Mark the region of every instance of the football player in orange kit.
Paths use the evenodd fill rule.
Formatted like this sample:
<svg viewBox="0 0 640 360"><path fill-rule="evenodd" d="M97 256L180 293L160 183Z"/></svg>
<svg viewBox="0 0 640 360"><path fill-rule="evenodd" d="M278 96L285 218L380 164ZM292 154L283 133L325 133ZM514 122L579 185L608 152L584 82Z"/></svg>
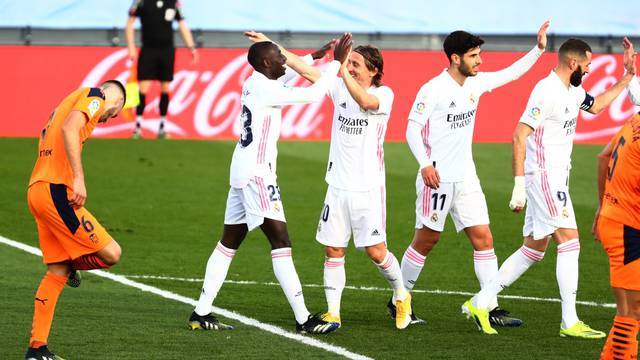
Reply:
<svg viewBox="0 0 640 360"><path fill-rule="evenodd" d="M121 254L121 248L84 206L87 196L81 159L81 154L84 143L91 134L97 123L104 122L120 113L125 102L125 89L119 81L111 80L105 82L98 88L80 88L68 95L54 110L40 135L38 157L29 182L28 195L28 206L37 223L39 241L44 263L49 267L36 292L31 337L25 359L62 359L50 352L46 346L57 300L66 282L75 287L79 285L78 270L100 269L110 267L118 262Z"/></svg>
<svg viewBox="0 0 640 360"><path fill-rule="evenodd" d="M616 316L601 355L601 360L637 359L638 347L637 339L640 317L640 140L640 113L628 120L605 148L598 156L598 187L600 203L593 226L593 233L601 242L609 258L610 268L610 283L616 299ZM624 58L625 68L631 61L635 70L635 54L632 43L625 37L624 42L625 54ZM634 78L628 86L632 101L639 105L638 79Z"/></svg>

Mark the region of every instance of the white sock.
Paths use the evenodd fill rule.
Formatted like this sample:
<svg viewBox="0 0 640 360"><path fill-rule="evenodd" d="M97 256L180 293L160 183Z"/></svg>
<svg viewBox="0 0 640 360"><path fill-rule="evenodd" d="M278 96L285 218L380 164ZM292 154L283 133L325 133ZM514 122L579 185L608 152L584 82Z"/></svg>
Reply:
<svg viewBox="0 0 640 360"><path fill-rule="evenodd" d="M482 290L486 286L495 278L498 273L498 262L494 249L489 249L491 250L473 251L474 261L474 270ZM492 299L489 305L488 309L495 309L498 305L497 296Z"/></svg>
<svg viewBox="0 0 640 360"><path fill-rule="evenodd" d="M213 251L207 263L203 286L195 311L199 315L203 316L211 313L212 304L225 279L231 262L237 250L230 249L226 247L219 242Z"/></svg>
<svg viewBox="0 0 640 360"><path fill-rule="evenodd" d="M530 267L534 264L542 260L544 256L544 252L540 252L527 247L523 246L515 252L508 258L503 263L494 279L479 292L474 298L475 307L488 310L492 300L505 288L509 286L514 282Z"/></svg>
<svg viewBox="0 0 640 360"><path fill-rule="evenodd" d="M310 314L306 307L300 281L293 263L292 257L291 248L280 248L271 251L272 262L274 273L294 313L296 321L301 324L307 321Z"/></svg>
<svg viewBox="0 0 640 360"><path fill-rule="evenodd" d="M579 258L580 246L579 239L573 239L561 244L557 246L557 256L556 275L560 292L562 312L562 327L566 329L572 326L579 321L576 310L576 297L578 285L579 265Z"/></svg>
<svg viewBox="0 0 640 360"><path fill-rule="evenodd" d="M345 263L345 257L335 258L326 257L324 265L324 288L329 312L335 316L340 316L340 309L341 297L346 281L346 277L344 265Z"/></svg>
<svg viewBox="0 0 640 360"><path fill-rule="evenodd" d="M426 257L417 252L415 249L409 246L406 250L402 259L401 267L402 275L404 281L404 285L407 290L412 290L423 268Z"/></svg>
<svg viewBox="0 0 640 360"><path fill-rule="evenodd" d="M393 299L394 304L397 299L404 300L408 294L406 289L405 289L399 263L393 254L389 251L388 251L381 263L376 265L383 276L388 282L392 288L394 292Z"/></svg>

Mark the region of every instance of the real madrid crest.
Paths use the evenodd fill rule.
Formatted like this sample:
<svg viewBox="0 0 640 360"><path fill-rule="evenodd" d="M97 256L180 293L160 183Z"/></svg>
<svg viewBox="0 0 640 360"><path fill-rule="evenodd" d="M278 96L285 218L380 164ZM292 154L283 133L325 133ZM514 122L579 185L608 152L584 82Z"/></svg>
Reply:
<svg viewBox="0 0 640 360"><path fill-rule="evenodd" d="M569 213L567 209L568 208L563 208L562 213L562 217L566 219L569 217Z"/></svg>
<svg viewBox="0 0 640 360"><path fill-rule="evenodd" d="M438 214L434 212L431 217L431 221L433 222L437 222L438 220Z"/></svg>

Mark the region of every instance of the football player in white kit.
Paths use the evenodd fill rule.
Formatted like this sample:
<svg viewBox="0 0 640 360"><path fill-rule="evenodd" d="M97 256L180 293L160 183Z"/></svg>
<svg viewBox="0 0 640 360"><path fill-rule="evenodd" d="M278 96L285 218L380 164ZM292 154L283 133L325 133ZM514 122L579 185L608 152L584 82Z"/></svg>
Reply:
<svg viewBox="0 0 640 360"><path fill-rule="evenodd" d="M393 91L382 83L384 63L380 50L370 45L356 47L350 54L348 61L342 65L340 71L341 79L337 79L327 92L334 104L334 114L329 158L325 180L329 185L317 230L316 239L325 246L324 281L328 310L322 317L325 321L341 324L340 309L341 296L346 282L344 266L346 248L352 235L356 247L365 251L394 290L394 306L400 310L394 313L397 328L405 329L412 320L410 296L404 287L399 264L395 256L386 249L386 199L383 143L394 97ZM310 82L316 82L320 75L319 69L309 73L297 68L300 63L291 63L292 68L299 70ZM264 41L269 39L261 33L246 33L251 41ZM287 58L296 56L281 48Z"/></svg>
<svg viewBox="0 0 640 360"><path fill-rule="evenodd" d="M394 255L387 249L385 169L383 143L394 97L393 91L382 83L384 64L381 52L372 45L357 46L352 52L347 63L341 67L341 77L328 92L334 106L330 150L325 179L328 186L316 233L316 240L325 246L324 281L328 310L323 316L325 320L341 323L340 309L341 295L346 283L345 264L346 249L352 236L357 249L364 250L394 291L393 302L398 309L394 316L398 330L406 328L411 321L410 295L404 287L399 263Z"/></svg>
<svg viewBox="0 0 640 360"><path fill-rule="evenodd" d="M633 75L627 73L610 88L594 98L581 87L582 77L588 72L593 52L587 43L578 39L569 39L562 44L558 53L558 64L547 77L539 81L532 91L527 105L513 135L513 171L515 183L509 207L516 212L523 210L527 201L523 231L524 241L522 246L503 263L496 277L475 296L463 304L462 311L474 319L480 330L488 334L497 334L487 319L489 303L498 293L518 279L530 267L543 259L549 241L552 237L557 245L556 275L561 297L562 319L559 334L564 337L596 339L606 336L604 332L595 330L578 319L575 305L578 282L578 261L580 248L579 237L569 189L569 174L571 166L571 155L577 120L580 109L595 114L609 105L632 80ZM632 74L635 70L627 69Z"/></svg>
<svg viewBox="0 0 640 360"><path fill-rule="evenodd" d="M482 94L517 79L532 67L544 51L547 41L546 33L549 26L548 20L541 26L537 35L537 44L524 56L508 67L496 72L477 72L481 62L480 47L485 42L478 37L464 31L455 31L448 35L443 46L450 64L448 68L422 86L417 95L409 116L406 136L408 144L419 165L416 181L416 218L414 239L404 254L401 266L406 289L412 289L423 267L427 255L440 239L447 215L451 215L457 231L464 230L473 248L474 268L481 288L487 285L498 271L498 264L493 245L486 202L475 168L472 155L472 139L478 102ZM495 296L491 305L491 322L503 326L519 326L522 322L499 307Z"/></svg>
<svg viewBox="0 0 640 360"><path fill-rule="evenodd" d="M233 257L248 232L260 226L272 246L271 254L274 272L295 315L296 330L301 333L327 334L338 328L339 324L322 320L319 314L311 315L305 304L301 285L292 260L291 244L288 233L279 188L276 182L277 143L280 133L282 106L296 104L318 102L331 86L342 63L346 61L352 43L351 34L345 34L334 47L334 61L330 62L325 71L311 87L289 87L284 84L296 74L286 68L285 63L298 62L299 73L314 71L313 67L306 65L299 57L287 59L276 44L269 41L258 42L249 47L248 60L255 71L244 83L241 96L242 112L240 118L243 129L233 154L230 170L230 188L227 201L222 239L218 243L208 261L202 290L198 303L189 320L190 329L218 330L231 328L219 322L211 313L212 304L225 278Z"/></svg>

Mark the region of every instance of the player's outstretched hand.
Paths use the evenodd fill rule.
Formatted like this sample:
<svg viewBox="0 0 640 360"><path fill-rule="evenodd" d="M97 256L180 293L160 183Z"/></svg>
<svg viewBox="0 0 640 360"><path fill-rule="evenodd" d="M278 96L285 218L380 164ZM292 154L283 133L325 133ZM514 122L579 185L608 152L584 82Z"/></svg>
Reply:
<svg viewBox="0 0 640 360"><path fill-rule="evenodd" d="M434 190L439 188L440 180L439 174L437 170L434 166L429 165L425 167L420 170L423 181L425 185Z"/></svg>
<svg viewBox="0 0 640 360"><path fill-rule="evenodd" d="M352 38L352 33L344 33L344 34L337 43L334 48L334 59L341 63L343 63L348 59L348 55L351 49L353 43Z"/></svg>
<svg viewBox="0 0 640 360"><path fill-rule="evenodd" d="M267 37L267 36L260 32L252 31L248 31L243 33L243 35L249 39L250 41L254 43L267 41L271 41L271 39Z"/></svg>
<svg viewBox="0 0 640 360"><path fill-rule="evenodd" d="M512 192L512 196L510 201L509 206L512 211L517 213L523 210L525 206L526 202L526 198L525 181L524 176L516 176L514 179L514 187Z"/></svg>
<svg viewBox="0 0 640 360"><path fill-rule="evenodd" d="M337 39L331 39L330 41L317 50L311 54L313 59L316 60L323 58L330 50L333 50L338 41Z"/></svg>
<svg viewBox="0 0 640 360"><path fill-rule="evenodd" d="M543 23L538 32L537 37L537 44L538 48L542 50L546 48L547 42L547 31L550 25L550 21L548 20Z"/></svg>
<svg viewBox="0 0 640 360"><path fill-rule="evenodd" d="M81 208L85 203L87 197L87 193L84 181L83 179L75 178L73 184L73 196L69 201L69 205L76 209Z"/></svg>
<svg viewBox="0 0 640 360"><path fill-rule="evenodd" d="M636 74L636 53L633 45L630 40L625 36L623 40L624 56L624 66L627 73L632 74Z"/></svg>

